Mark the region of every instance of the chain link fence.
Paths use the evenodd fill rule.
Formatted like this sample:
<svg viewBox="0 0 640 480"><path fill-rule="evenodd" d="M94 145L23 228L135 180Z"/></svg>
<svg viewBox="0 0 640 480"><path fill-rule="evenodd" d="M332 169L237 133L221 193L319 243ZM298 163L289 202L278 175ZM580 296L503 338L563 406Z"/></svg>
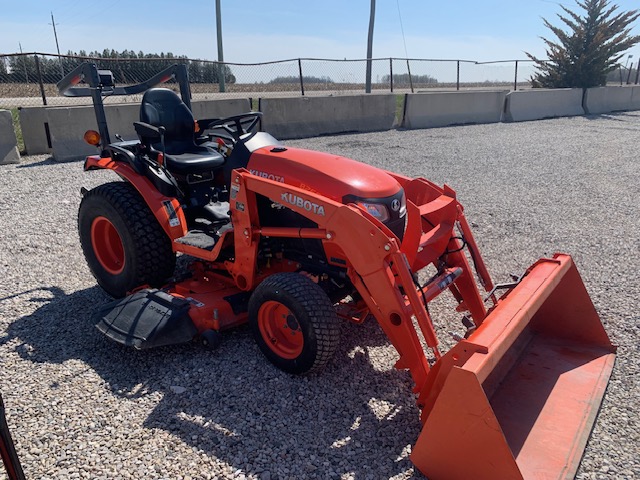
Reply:
<svg viewBox="0 0 640 480"><path fill-rule="evenodd" d="M111 70L117 85L132 85L146 80L163 69L175 63L187 63L193 99L210 99L232 97L258 97L292 95L328 95L355 94L365 92L367 60L347 60L303 58L252 64L224 63L175 57L155 58L107 58L30 53L0 55L0 108L11 108L46 105L73 105L90 103L90 98L68 98L60 95L55 84L76 66L85 61L95 62L100 69ZM471 89L515 89L530 88L530 79L535 71L533 62L526 60L513 60L490 62L480 62L461 60L383 58L370 60L372 73L371 92L393 92L398 93ZM634 71L632 67L617 72L622 83L638 83L638 67ZM140 96L128 97L105 98L106 103L125 103L129 101L139 101Z"/></svg>

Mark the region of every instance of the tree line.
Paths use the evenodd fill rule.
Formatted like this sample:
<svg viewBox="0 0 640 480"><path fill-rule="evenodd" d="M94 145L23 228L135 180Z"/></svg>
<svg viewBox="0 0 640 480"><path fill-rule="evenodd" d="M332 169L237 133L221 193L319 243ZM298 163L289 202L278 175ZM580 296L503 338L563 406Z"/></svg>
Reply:
<svg viewBox="0 0 640 480"><path fill-rule="evenodd" d="M403 74L393 74L393 83L400 85L413 83L418 84L434 84L439 83L437 79L427 74L422 75L410 74L407 73ZM383 75L382 78L382 83L389 83L390 79L390 75Z"/></svg>
<svg viewBox="0 0 640 480"><path fill-rule="evenodd" d="M313 84L330 83L334 83L332 79L328 76L322 77L309 76L303 75L302 79L304 84ZM270 84L286 84L297 83L301 80L299 76L279 76L269 81Z"/></svg>
<svg viewBox="0 0 640 480"><path fill-rule="evenodd" d="M171 53L145 53L141 51L125 50L118 52L112 49L106 49L101 52L95 51L88 53L82 49L78 53L69 51L65 57L51 57L39 56L39 66L43 83L55 83L77 66L88 59L95 62L100 69L111 70L114 76L115 83L128 84L138 83L151 77L163 69L177 63L186 63L191 83L218 83L220 70L216 62L197 60L191 60L184 56ZM5 58L3 62L0 58L0 83L21 83L38 81L38 74L35 57L31 55L21 55ZM235 83L236 79L229 66L224 65L224 75L226 83Z"/></svg>

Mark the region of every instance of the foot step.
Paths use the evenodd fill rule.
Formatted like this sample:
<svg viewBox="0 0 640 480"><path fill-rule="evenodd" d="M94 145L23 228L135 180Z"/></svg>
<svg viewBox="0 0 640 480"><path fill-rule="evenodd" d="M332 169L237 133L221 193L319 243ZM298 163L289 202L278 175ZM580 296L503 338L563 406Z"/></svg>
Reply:
<svg viewBox="0 0 640 480"><path fill-rule="evenodd" d="M213 233L209 233L199 230L190 230L186 235L175 240L178 243L191 246L210 251L213 249L219 237Z"/></svg>

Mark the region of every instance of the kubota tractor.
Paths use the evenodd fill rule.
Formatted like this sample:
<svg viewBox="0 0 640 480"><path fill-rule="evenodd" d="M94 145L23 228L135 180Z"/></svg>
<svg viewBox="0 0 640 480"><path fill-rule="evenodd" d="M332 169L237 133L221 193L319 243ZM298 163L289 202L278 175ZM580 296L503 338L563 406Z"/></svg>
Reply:
<svg viewBox="0 0 640 480"><path fill-rule="evenodd" d="M455 192L421 178L412 179L339 156L287 147L267 133L256 131L262 113L252 112L227 118L193 121L186 68L177 64L141 85L116 88L111 73L85 62L58 84L65 95L93 97L99 132L87 132L84 139L100 148L100 154L86 157L85 170L111 169L123 180L83 191L78 221L81 244L92 274L105 291L118 299L99 310L97 328L113 340L140 349L200 339L204 345L216 346L223 331L247 321L262 352L278 368L298 375L323 368L337 348L340 320L359 322L373 315L399 354L396 367L411 372L423 427L410 459L429 479L531 479L572 478L576 471L613 367L615 352L569 255L560 254L537 262L512 284L493 285ZM102 101L104 95L143 93L139 122L134 123L139 140L110 142ZM468 330L444 356L441 352L427 304L444 291L452 292ZM187 278L173 278L177 252L194 258ZM178 81L182 98L169 89L149 87L172 78ZM477 282L487 291L484 299Z"/></svg>

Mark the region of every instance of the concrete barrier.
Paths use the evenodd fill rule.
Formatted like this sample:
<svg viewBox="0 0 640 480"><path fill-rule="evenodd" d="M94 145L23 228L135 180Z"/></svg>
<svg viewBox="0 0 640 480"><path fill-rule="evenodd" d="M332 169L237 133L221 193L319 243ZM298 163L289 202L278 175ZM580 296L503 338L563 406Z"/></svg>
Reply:
<svg viewBox="0 0 640 480"><path fill-rule="evenodd" d="M209 100L198 100L192 101L192 111L195 119L205 119L218 118L230 116L248 112L251 110L251 105L249 99L235 98L237 99Z"/></svg>
<svg viewBox="0 0 640 480"><path fill-rule="evenodd" d="M98 130L93 107L83 106L75 107L46 107L46 118L49 128L52 149L54 158L58 161L69 161L81 159L97 152L96 148L86 144L83 140L84 132L89 129ZM111 141L116 141L115 134L119 134L124 140L137 139L133 123L139 120L139 104L105 105L105 110ZM192 107L195 118L213 118L238 114L247 112L250 108L249 99L224 99L226 100L194 101Z"/></svg>
<svg viewBox="0 0 640 480"><path fill-rule="evenodd" d="M533 90L516 91L510 92L506 97L504 121L509 122L527 121L566 116L572 116L583 115L582 98L583 93L582 89L531 89Z"/></svg>
<svg viewBox="0 0 640 480"><path fill-rule="evenodd" d="M632 110L632 101L633 87L621 86L615 86L613 87L599 87L587 89L585 94L584 107L587 114L599 114L619 111Z"/></svg>
<svg viewBox="0 0 640 480"><path fill-rule="evenodd" d="M51 152L51 147L49 143L48 124L47 122L46 107L41 106L39 107L21 107L19 110L19 118L25 149L27 155L47 154Z"/></svg>
<svg viewBox="0 0 640 480"><path fill-rule="evenodd" d="M631 109L634 110L640 110L640 86L634 86L630 88L632 88Z"/></svg>
<svg viewBox="0 0 640 480"><path fill-rule="evenodd" d="M17 146L17 140L13 124L11 112L7 110L0 110L0 165L8 164L19 163L20 157Z"/></svg>
<svg viewBox="0 0 640 480"><path fill-rule="evenodd" d="M408 129L439 127L453 125L484 123L495 123L501 121L505 98L508 91L485 91L449 92L406 94L405 108L402 126Z"/></svg>
<svg viewBox="0 0 640 480"><path fill-rule="evenodd" d="M76 106L74 107L53 107L47 108L46 113L54 159L58 161L67 161L78 160L90 155L98 153L98 149L84 142L83 135L89 129L98 130L93 108L85 106ZM116 141L114 135L119 133L125 140L136 138L133 122L139 120L139 106L134 104L106 105L105 110L111 141Z"/></svg>
<svg viewBox="0 0 640 480"><path fill-rule="evenodd" d="M260 98L260 109L263 113L262 128L276 137L282 139L302 138L320 135L353 132L364 132L388 130L394 127L396 107L396 96L392 94L365 94L350 96L318 97Z"/></svg>

